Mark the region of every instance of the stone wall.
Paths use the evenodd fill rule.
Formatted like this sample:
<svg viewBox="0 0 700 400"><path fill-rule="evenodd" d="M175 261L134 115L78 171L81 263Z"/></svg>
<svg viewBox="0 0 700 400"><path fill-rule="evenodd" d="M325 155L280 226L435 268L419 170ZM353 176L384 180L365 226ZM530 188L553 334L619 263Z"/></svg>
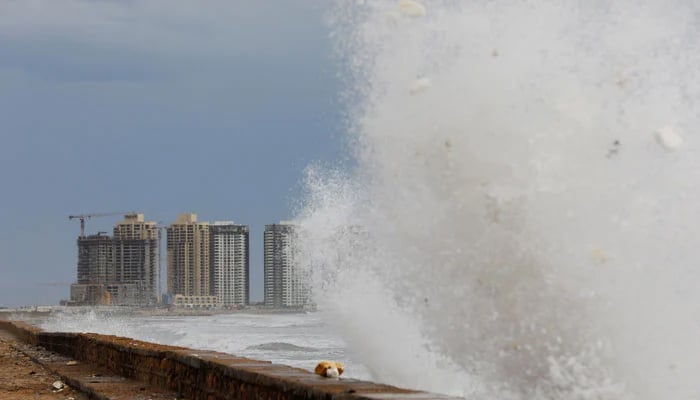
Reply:
<svg viewBox="0 0 700 400"><path fill-rule="evenodd" d="M139 380L160 387L177 391L182 397L195 400L260 399L351 400L410 399L414 400L447 399L447 396L403 389L396 387L351 379L340 379L324 378L302 369L234 356L229 354L161 345L113 336L95 334L47 332L23 322L0 320L0 328L12 333L21 340L87 363L93 363L106 367L118 375Z"/></svg>

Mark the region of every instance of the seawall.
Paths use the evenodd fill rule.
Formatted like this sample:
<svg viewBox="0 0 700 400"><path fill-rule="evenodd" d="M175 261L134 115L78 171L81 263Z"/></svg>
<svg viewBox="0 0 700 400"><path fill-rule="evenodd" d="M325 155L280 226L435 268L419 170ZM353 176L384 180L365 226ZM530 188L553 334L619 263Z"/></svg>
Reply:
<svg viewBox="0 0 700 400"><path fill-rule="evenodd" d="M0 320L0 327L25 342L83 362L96 364L126 378L135 379L153 386L175 391L185 398L195 400L262 399L286 400L290 399L323 400L389 400L408 399L417 400L440 399L445 400L451 397L432 393L403 389L392 386L357 380L324 378L305 370L258 360L238 357L229 354L156 344L115 336L86 333L47 332L35 326L19 321Z"/></svg>

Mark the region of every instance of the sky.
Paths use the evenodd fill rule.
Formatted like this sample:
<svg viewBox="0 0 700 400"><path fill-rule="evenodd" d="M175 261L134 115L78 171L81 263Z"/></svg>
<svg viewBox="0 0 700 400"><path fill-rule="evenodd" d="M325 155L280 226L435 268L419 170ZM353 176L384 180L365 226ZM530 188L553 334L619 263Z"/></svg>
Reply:
<svg viewBox="0 0 700 400"><path fill-rule="evenodd" d="M140 211L150 220L168 224L183 212L197 213L200 221L231 220L251 226L251 300L262 300L262 237L265 225L292 217L303 187L304 171L311 164L337 164L345 155L341 125L340 80L325 19L327 2L319 0L1 0L0 5L0 241L0 307L53 304L69 297L69 285L76 280L78 221L66 218L72 213ZM120 216L88 219L86 232L110 231Z"/></svg>

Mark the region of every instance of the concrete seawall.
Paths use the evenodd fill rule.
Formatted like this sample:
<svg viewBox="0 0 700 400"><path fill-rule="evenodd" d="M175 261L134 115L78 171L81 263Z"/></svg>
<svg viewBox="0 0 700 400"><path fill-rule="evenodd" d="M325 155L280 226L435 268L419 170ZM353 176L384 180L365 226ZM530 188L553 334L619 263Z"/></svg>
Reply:
<svg viewBox="0 0 700 400"><path fill-rule="evenodd" d="M445 395L409 390L360 380L324 378L302 369L210 351L202 351L179 347L161 345L114 336L84 333L47 332L35 326L19 321L0 320L0 328L11 333L22 341L83 362L95 364L107 368L115 374L140 381L156 387L175 391L184 398L196 400L259 399L353 400L408 399L416 400L439 399L450 399Z"/></svg>

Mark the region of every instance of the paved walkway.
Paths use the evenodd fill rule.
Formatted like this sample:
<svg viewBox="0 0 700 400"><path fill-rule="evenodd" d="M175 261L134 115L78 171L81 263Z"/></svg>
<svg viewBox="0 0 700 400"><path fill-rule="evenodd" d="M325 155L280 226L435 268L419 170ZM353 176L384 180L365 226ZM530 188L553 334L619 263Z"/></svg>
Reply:
<svg viewBox="0 0 700 400"><path fill-rule="evenodd" d="M0 328L0 400L86 400L90 399L113 400L163 400L184 399L178 393L151 386L145 383L115 375L105 368L95 365L83 363L19 341L9 333ZM61 391L54 389L53 383L60 380L66 385Z"/></svg>
<svg viewBox="0 0 700 400"><path fill-rule="evenodd" d="M35 399L58 400L88 400L87 396L69 387L59 392L53 388L52 384L60 378L43 366L32 360L18 349L19 343L7 332L0 330L0 399L7 400L26 400Z"/></svg>

